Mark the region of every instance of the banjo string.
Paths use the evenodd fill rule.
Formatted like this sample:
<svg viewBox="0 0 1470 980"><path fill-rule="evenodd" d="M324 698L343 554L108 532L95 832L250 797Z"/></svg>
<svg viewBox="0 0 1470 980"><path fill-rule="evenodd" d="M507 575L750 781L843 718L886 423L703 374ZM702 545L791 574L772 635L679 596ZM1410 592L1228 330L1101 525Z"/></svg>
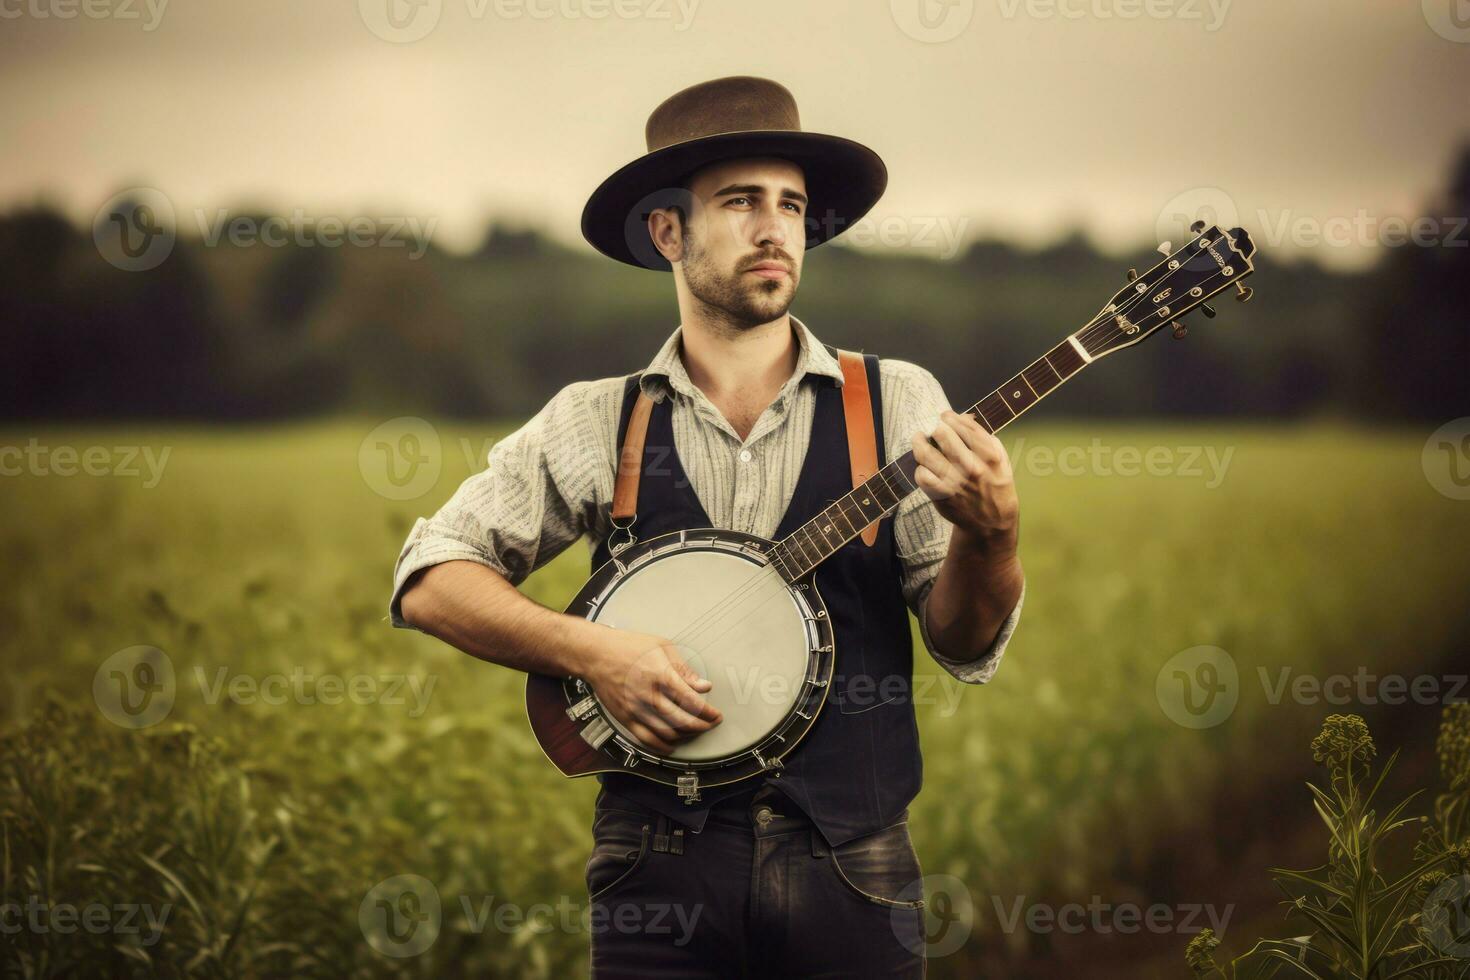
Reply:
<svg viewBox="0 0 1470 980"><path fill-rule="evenodd" d="M669 641L678 645L693 647L692 638L711 629L745 600L747 594L759 585L761 580L769 577L766 573L780 577L772 564L762 566L742 584L695 619ZM783 592L774 592L712 638L702 641L702 645L694 650L696 654L703 652L776 596ZM880 471L878 475L890 492L901 499ZM858 537L863 532L861 528L847 540ZM840 499L854 495L855 489Z"/></svg>
<svg viewBox="0 0 1470 980"><path fill-rule="evenodd" d="M726 613L725 607L732 608L744 601L745 593L756 587L766 571L775 572L774 565L768 564L763 566L727 596L713 604L710 608L696 617L675 637L670 640L677 644L682 641L685 645L694 646L688 639L713 627ZM880 470L877 474L891 494L901 500L907 493L899 495ZM812 518L787 536L788 540L817 518ZM837 500L839 504L857 493L856 487ZM747 617L743 617L725 630L718 635L722 637ZM859 536L866 525L857 529L853 535L845 540L851 540ZM849 527L854 523L848 518ZM763 602L755 606L759 609ZM861 517L861 509L857 510ZM753 611L745 616L753 615ZM847 516L844 508L843 515Z"/></svg>
<svg viewBox="0 0 1470 980"><path fill-rule="evenodd" d="M692 639L711 629L743 603L749 592L758 587L761 581L773 575L779 578L772 564L762 566L744 582L693 620L670 641L677 645L693 647ZM1076 332L1081 341L1099 339L1112 324L1111 319L1118 314L1125 314L1144 299L1144 294L1136 293L1122 303L1111 313L1100 313ZM773 592L770 596L758 603L737 620L695 650L696 654L703 652L781 592ZM893 493L893 488L880 468L877 474L889 491ZM786 537L789 538L816 521L814 516ZM1223 277L1223 273L1217 273L1204 282ZM861 534L860 528L848 541ZM1176 254L1180 254L1186 249L1182 248Z"/></svg>

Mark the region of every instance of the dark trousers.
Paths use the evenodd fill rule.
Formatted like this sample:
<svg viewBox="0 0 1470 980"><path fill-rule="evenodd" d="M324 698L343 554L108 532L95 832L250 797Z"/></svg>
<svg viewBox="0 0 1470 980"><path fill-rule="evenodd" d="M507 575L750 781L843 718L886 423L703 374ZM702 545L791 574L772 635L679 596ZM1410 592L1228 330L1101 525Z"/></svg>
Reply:
<svg viewBox="0 0 1470 980"><path fill-rule="evenodd" d="M923 977L925 973L921 870L909 836L906 811L898 823L832 849L800 809L772 787L764 786L713 807L702 832L692 833L652 810L602 789L597 797L593 825L594 847L586 866L592 940L592 975L599 980L675 978L794 977Z"/></svg>

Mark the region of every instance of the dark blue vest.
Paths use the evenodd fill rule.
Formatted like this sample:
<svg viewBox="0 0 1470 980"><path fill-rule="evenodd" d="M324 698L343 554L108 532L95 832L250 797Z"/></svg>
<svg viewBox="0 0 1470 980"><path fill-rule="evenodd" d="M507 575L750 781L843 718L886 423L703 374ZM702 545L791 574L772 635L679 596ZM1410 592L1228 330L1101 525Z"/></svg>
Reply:
<svg viewBox="0 0 1470 980"><path fill-rule="evenodd" d="M783 773L702 790L700 802L682 803L674 788L620 772L597 776L608 791L645 805L697 831L702 829L710 807L733 797L746 797L765 782L782 791L809 815L832 847L894 823L918 792L922 781L922 764L912 697L912 645L908 611L901 592L900 565L890 516L883 519L872 547L855 537L816 569L815 584L826 604L835 635L836 662L831 690L814 726L786 760ZM818 389L810 442L790 503L773 537L778 541L853 488L841 390L834 378L812 375ZM639 541L678 530L713 526L691 486L674 449L671 421L672 397L666 397L652 406L639 485L635 531ZM865 355L880 466L886 459L881 421L883 417L877 356ZM640 387L637 374L628 379L617 435L620 450ZM593 553L593 569L611 558L606 538Z"/></svg>

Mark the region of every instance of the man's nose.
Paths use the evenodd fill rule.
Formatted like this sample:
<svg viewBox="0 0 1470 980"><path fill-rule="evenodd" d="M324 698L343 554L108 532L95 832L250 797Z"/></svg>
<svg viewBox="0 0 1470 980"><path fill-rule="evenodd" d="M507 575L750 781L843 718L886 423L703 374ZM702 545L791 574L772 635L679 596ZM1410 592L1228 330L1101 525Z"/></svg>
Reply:
<svg viewBox="0 0 1470 980"><path fill-rule="evenodd" d="M787 232L784 220L779 210L764 212L757 233L757 244L763 246L768 245L781 246L785 244Z"/></svg>

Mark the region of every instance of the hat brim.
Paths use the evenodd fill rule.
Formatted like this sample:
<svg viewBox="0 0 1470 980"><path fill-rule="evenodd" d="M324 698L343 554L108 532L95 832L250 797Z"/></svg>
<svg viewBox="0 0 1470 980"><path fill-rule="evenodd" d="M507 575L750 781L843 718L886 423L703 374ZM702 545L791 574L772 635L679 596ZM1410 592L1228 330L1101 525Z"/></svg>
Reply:
<svg viewBox="0 0 1470 980"><path fill-rule="evenodd" d="M772 156L790 160L803 168L809 201L806 209L807 249L834 238L864 216L880 198L887 184L886 166L874 151L855 141L830 135L792 131L755 131L712 135L674 144L634 160L611 175L591 195L582 213L581 226L584 237L603 255L640 268L668 271L671 267L654 246L647 233L646 216L650 210L666 205L668 193L689 173L709 163L737 157Z"/></svg>

